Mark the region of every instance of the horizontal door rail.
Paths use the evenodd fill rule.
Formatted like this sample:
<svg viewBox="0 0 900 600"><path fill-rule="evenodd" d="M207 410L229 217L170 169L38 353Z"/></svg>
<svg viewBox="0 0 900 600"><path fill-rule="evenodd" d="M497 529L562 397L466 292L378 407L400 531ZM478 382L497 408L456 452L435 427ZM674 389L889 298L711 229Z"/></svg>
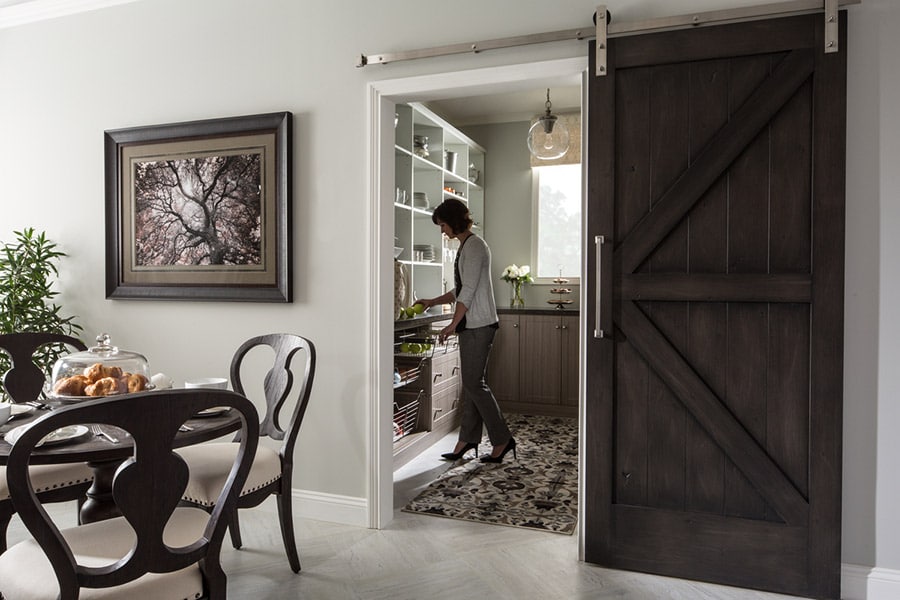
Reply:
<svg viewBox="0 0 900 600"><path fill-rule="evenodd" d="M642 20L628 23L605 23L600 19L601 37L615 37L694 27L803 14L822 12L835 0L791 0L783 2ZM596 26L492 39L484 41L452 44L406 51L360 54L356 66L363 67L374 64L386 64L394 62L459 54L474 53L551 42L588 40L598 38ZM826 15L825 30L836 35L836 18L830 11ZM832 52L837 50L837 40L827 36L825 51ZM838 7L860 4L862 0L837 0Z"/></svg>

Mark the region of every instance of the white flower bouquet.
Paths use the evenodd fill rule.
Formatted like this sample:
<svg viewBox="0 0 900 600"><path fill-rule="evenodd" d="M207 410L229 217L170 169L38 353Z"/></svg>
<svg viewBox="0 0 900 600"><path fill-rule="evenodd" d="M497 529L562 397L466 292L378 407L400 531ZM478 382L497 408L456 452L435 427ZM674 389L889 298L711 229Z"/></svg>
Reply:
<svg viewBox="0 0 900 600"><path fill-rule="evenodd" d="M501 275L501 279L511 284L511 293L510 306L514 308L524 307L525 303L522 294L522 284L534 282L529 265L519 266L514 264L506 267Z"/></svg>

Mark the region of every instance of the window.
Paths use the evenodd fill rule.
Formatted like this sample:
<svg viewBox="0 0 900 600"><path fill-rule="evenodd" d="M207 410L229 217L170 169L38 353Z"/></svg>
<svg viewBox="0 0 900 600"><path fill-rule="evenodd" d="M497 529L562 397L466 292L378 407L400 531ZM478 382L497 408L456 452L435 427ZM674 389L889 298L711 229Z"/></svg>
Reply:
<svg viewBox="0 0 900 600"><path fill-rule="evenodd" d="M535 193L533 261L533 277L550 279L561 276L571 279L579 279L581 270L581 240L582 172L580 164L533 167Z"/></svg>

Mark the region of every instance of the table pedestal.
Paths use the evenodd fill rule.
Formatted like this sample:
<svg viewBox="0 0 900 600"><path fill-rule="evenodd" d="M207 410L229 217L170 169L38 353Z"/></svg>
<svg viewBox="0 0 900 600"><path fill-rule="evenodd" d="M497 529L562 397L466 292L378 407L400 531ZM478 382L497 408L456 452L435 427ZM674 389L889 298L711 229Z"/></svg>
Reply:
<svg viewBox="0 0 900 600"><path fill-rule="evenodd" d="M117 459L110 461L90 461L86 463L93 470L94 476L93 483L86 493L87 497L80 510L80 522L84 524L121 516L120 512L113 499L112 486L115 473L122 461Z"/></svg>

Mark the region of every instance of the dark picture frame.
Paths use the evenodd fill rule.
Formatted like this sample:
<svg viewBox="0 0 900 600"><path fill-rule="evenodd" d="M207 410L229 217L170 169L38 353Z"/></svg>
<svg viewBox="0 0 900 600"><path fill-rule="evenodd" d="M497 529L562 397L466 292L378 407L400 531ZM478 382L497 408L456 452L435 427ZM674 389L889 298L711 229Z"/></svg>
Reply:
<svg viewBox="0 0 900 600"><path fill-rule="evenodd" d="M131 299L282 302L292 302L292 175L292 114L288 112L272 113L105 131L106 261L106 298Z"/></svg>

